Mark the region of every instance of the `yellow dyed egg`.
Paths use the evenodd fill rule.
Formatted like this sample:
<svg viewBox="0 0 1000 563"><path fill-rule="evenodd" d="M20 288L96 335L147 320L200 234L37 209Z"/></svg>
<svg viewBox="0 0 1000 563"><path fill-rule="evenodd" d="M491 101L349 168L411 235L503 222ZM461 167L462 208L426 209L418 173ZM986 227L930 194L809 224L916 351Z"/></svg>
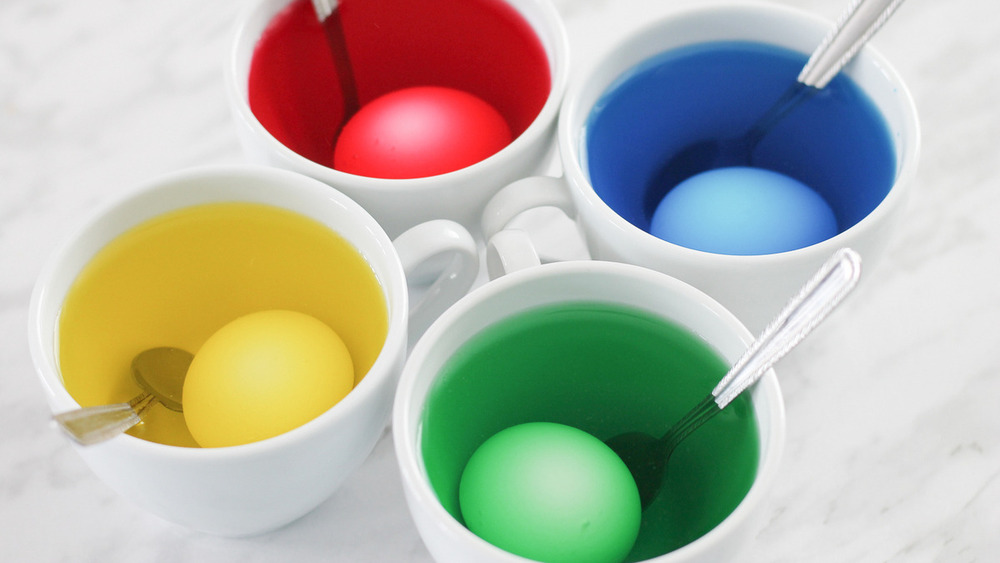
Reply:
<svg viewBox="0 0 1000 563"><path fill-rule="evenodd" d="M185 422L196 441L203 447L218 447L244 444L276 436L302 425L329 409L350 392L354 385L353 361L345 345L337 333L320 320L302 313L283 310L267 310L240 317L221 328L208 339L194 357L185 380L182 398Z"/></svg>

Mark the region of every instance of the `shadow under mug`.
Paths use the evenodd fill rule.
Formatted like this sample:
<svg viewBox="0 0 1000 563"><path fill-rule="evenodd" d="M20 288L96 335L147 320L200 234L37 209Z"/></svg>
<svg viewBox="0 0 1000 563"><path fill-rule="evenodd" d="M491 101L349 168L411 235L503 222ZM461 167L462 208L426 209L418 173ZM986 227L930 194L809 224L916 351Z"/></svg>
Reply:
<svg viewBox="0 0 1000 563"><path fill-rule="evenodd" d="M345 38L355 71L361 105L386 93L405 87L435 85L469 91L494 106L510 125L515 139L494 155L464 168L435 176L407 179L372 178L343 172L332 168L333 144L343 111L332 60L304 56L329 47L308 3L303 0L259 0L252 3L239 18L225 75L228 96L240 141L250 160L299 172L329 184L358 202L375 217L391 237L418 223L440 218L458 221L477 236L483 205L499 188L519 178L541 172L548 159L559 107L568 81L568 39L559 14L549 0L379 0L341 4ZM284 46L269 68L282 74L273 78L292 101L262 95L250 100L251 69L261 37L279 17L288 18L287 10L294 10L298 37Z"/></svg>
<svg viewBox="0 0 1000 563"><path fill-rule="evenodd" d="M409 356L401 376L393 410L393 436L407 503L421 537L437 562L466 562L513 563L526 561L483 540L465 527L445 506L431 481L424 445L435 441L439 449L441 438L428 438L427 406L433 401L454 401L468 391L466 387L454 388L447 394L434 395L447 365L458 353L463 359L471 357L467 347L477 335L520 315L551 306L578 306L582 303L631 308L675 324L711 347L730 366L739 358L754 338L728 310L700 291L670 276L634 265L600 261L572 261L544 265L511 273L471 292L442 315L425 334ZM757 525L755 518L778 469L785 433L784 406L775 372L771 370L749 391L754 411L759 445L755 477L744 497L714 528L684 546L648 560L663 563L685 563L735 560ZM473 409L469 420L455 420L463 435L478 434L485 441L501 419L511 424L536 421L518 417L537 416L539 409L552 409L545 420L577 425L572 421L558 419L575 411L563 403L578 401L592 406L588 393L604 397L618 394L577 389L585 379L573 379L551 389L511 378L542 395L522 398L525 410L489 408ZM620 411L620 406L607 409L588 407L582 419L594 424L618 424L637 415ZM546 362L557 362L564 351L545 349L531 352ZM436 462L437 470L454 462L464 444L448 449L447 460ZM608 384L623 384L630 378L608 375ZM604 406L615 405L616 399L600 399ZM509 392L517 398L519 387Z"/></svg>
<svg viewBox="0 0 1000 563"><path fill-rule="evenodd" d="M389 418L394 389L407 352L408 321L412 310L419 309L415 335L472 286L480 264L474 239L458 223L442 220L420 224L392 242L369 214L349 198L312 178L264 166L195 168L152 180L97 214L51 258L38 279L31 298L29 316L29 346L35 368L53 414L81 407L65 388L59 364L59 318L64 300L78 274L102 248L127 230L164 213L201 204L227 202L259 203L291 211L321 223L348 241L370 266L382 290L388 316L386 339L367 374L340 402L308 423L272 438L235 447L191 448L166 445L123 434L96 446L73 446L98 477L123 496L163 518L194 529L220 535L245 536L276 529L304 515L325 500L364 461L384 431ZM443 255L452 257L433 290L411 309L405 272Z"/></svg>
<svg viewBox="0 0 1000 563"><path fill-rule="evenodd" d="M865 93L885 122L886 138L895 162L878 194L856 193L854 183L838 184L824 193L842 222L840 233L816 244L792 251L762 255L728 255L695 250L662 240L647 232L648 225L630 215L621 202L607 201L595 187L587 157L588 124L607 94L638 68L677 48L720 41L748 41L785 48L805 55L814 50L833 24L798 10L761 3L735 3L689 8L671 14L631 34L588 70L580 81L571 86L560 117L557 140L564 171L564 178L534 177L514 182L498 192L484 208L483 234L488 242L525 210L554 205L576 220L593 257L645 266L677 277L708 293L739 317L752 330L760 330L785 301L833 251L844 246L857 249L868 264L876 263L887 245L893 225L897 221L917 165L920 134L915 106L905 85L887 61L869 45L842 71ZM531 254L533 242L522 232L501 234L487 249L493 274L507 267L524 267L540 260ZM803 156L799 158L828 159L822 166L849 169L852 165L850 150L840 155ZM818 130L781 142L807 146L825 132ZM636 193L634 207L643 207L645 194ZM691 131L677 130L677 137L691 136ZM670 153L665 153L661 165L669 161ZM657 97L651 96L648 103L656 103ZM818 162L803 162L806 167Z"/></svg>

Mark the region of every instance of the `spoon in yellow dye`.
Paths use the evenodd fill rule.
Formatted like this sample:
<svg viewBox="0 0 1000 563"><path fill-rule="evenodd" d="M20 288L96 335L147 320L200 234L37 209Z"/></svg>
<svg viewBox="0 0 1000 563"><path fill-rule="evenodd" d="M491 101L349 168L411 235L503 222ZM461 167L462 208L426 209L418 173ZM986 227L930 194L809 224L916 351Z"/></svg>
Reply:
<svg viewBox="0 0 1000 563"><path fill-rule="evenodd" d="M146 350L135 356L131 364L131 375L143 392L125 403L85 407L54 415L53 419L72 439L83 445L91 445L108 440L126 431L142 421L149 408L156 401L173 411L182 412L181 398L184 380L193 357L189 352L173 347L159 347Z"/></svg>

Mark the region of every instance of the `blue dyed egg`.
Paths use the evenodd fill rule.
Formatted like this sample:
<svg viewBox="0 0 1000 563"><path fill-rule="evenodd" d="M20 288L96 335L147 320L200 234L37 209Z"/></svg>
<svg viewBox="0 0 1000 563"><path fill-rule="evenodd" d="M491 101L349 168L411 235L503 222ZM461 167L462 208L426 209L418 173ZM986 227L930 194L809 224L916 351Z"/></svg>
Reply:
<svg viewBox="0 0 1000 563"><path fill-rule="evenodd" d="M655 210L650 227L651 234L669 242L701 251L734 255L754 255L778 253L803 248L830 238L838 233L836 217L824 198L801 182L774 171L749 167L728 167L710 170L687 179L669 191Z"/></svg>

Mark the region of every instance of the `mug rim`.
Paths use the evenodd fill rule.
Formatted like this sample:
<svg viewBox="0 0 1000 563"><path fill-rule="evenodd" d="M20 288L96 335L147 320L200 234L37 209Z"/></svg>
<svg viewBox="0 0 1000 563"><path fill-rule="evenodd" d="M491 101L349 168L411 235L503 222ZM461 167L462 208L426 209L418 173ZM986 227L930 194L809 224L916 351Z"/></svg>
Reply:
<svg viewBox="0 0 1000 563"><path fill-rule="evenodd" d="M664 27L676 27L677 21L749 11L772 20L797 20L797 33L818 37L816 44L834 25L832 21L802 9L755 0L722 0L674 9L634 30L602 52L593 65L572 83L567 93L557 127L557 142L567 183L577 205L599 214L618 231L628 236L647 253L668 255L686 261L714 260L718 263L736 266L765 263L780 263L799 256L829 255L845 245L844 238L859 232L874 229L895 209L902 205L909 191L919 158L921 133L914 99L905 82L888 60L869 42L842 72L852 77L857 74L858 63L863 60L885 78L897 96L902 130L894 144L897 167L894 181L884 198L863 218L831 237L809 246L777 253L745 255L716 253L690 248L661 239L636 226L621 216L596 193L581 161L586 156L580 145L585 141L586 121L594 106L583 108L581 96L593 89L587 85L600 73L613 74L609 82L601 84L599 94L603 94L630 69L656 54L646 55L631 65L615 64L615 59L621 57L635 46L647 41L660 42ZM706 38L663 48L660 53L685 45L691 45L715 40ZM774 40L749 39L770 44L780 44Z"/></svg>
<svg viewBox="0 0 1000 563"><path fill-rule="evenodd" d="M230 202L260 203L289 211L318 222L347 240L375 273L388 309L387 332L378 355L363 379L340 401L310 421L276 436L240 445L205 448L179 446L154 442L123 433L105 444L178 459L226 459L262 455L310 440L325 427L350 417L369 403L383 380L393 377L393 365L406 349L408 292L401 262L388 236L369 213L346 195L319 181L295 172L257 165L211 165L190 168L168 173L142 182L123 195L99 208L80 226L68 235L49 257L35 283L29 303L28 333L29 349L36 373L45 391L49 411L56 413L81 407L65 388L58 364L58 319L66 292L53 287L65 271L68 289L95 254L124 233L146 221L170 212L204 204ZM303 213L267 194L256 197L241 184L229 189L214 188L209 196L191 189L191 181L211 179L232 181L248 178L266 182L272 194L293 192L305 200L322 201L357 219L360 232L371 241L367 249L359 248L357 235L350 238L320 218ZM121 221L115 217L146 200L168 197L171 192L187 194L175 202L153 201L155 210L136 220ZM92 251L82 258L78 267L67 266L82 248ZM47 312L53 310L55 315L49 320Z"/></svg>
<svg viewBox="0 0 1000 563"><path fill-rule="evenodd" d="M236 119L245 126L272 151L304 173L335 185L354 185L378 193L390 194L401 191L430 190L449 185L469 182L481 174L490 174L505 167L509 159L516 156L545 134L547 128L558 119L559 110L569 82L569 38L561 17L551 0L503 0L523 17L545 50L548 59L551 84L545 103L524 131L496 153L471 165L446 173L415 178L378 178L347 173L311 160L299 154L278 140L256 117L250 107L246 82L253 49L260 35L249 28L251 23L266 13L265 27L278 11L271 11L272 7L282 8L296 0L258 0L244 7L238 16L230 40L230 49L224 72L228 100Z"/></svg>
<svg viewBox="0 0 1000 563"><path fill-rule="evenodd" d="M399 380L394 401L392 427L395 451L408 502L415 502L434 520L434 528L445 533L452 540L487 551L500 561L528 561L495 546L477 536L456 520L443 506L430 484L420 449L423 411L430 391L439 374L424 375L425 367L442 336L455 331L455 326L470 313L520 285L538 283L547 279L586 276L603 276L609 278L629 278L645 285L668 289L703 310L699 314L711 319L747 346L753 339L751 334L731 312L701 290L667 274L625 263L594 260L549 263L507 274L470 293L446 311L427 331L408 356ZM665 563L678 559L697 557L699 552L707 551L750 518L752 509L762 501L778 471L786 439L786 425L784 401L776 374L771 368L750 391L755 409L761 449L756 475L750 488L733 510L721 522L699 538L677 549L647 560ZM524 312L529 307L487 313L486 327ZM461 336L454 350L461 349L474 335ZM577 301L547 300L548 304ZM684 322L675 320L687 330L692 330ZM766 412L757 412L761 405L768 407ZM705 341L714 348L716 343Z"/></svg>

